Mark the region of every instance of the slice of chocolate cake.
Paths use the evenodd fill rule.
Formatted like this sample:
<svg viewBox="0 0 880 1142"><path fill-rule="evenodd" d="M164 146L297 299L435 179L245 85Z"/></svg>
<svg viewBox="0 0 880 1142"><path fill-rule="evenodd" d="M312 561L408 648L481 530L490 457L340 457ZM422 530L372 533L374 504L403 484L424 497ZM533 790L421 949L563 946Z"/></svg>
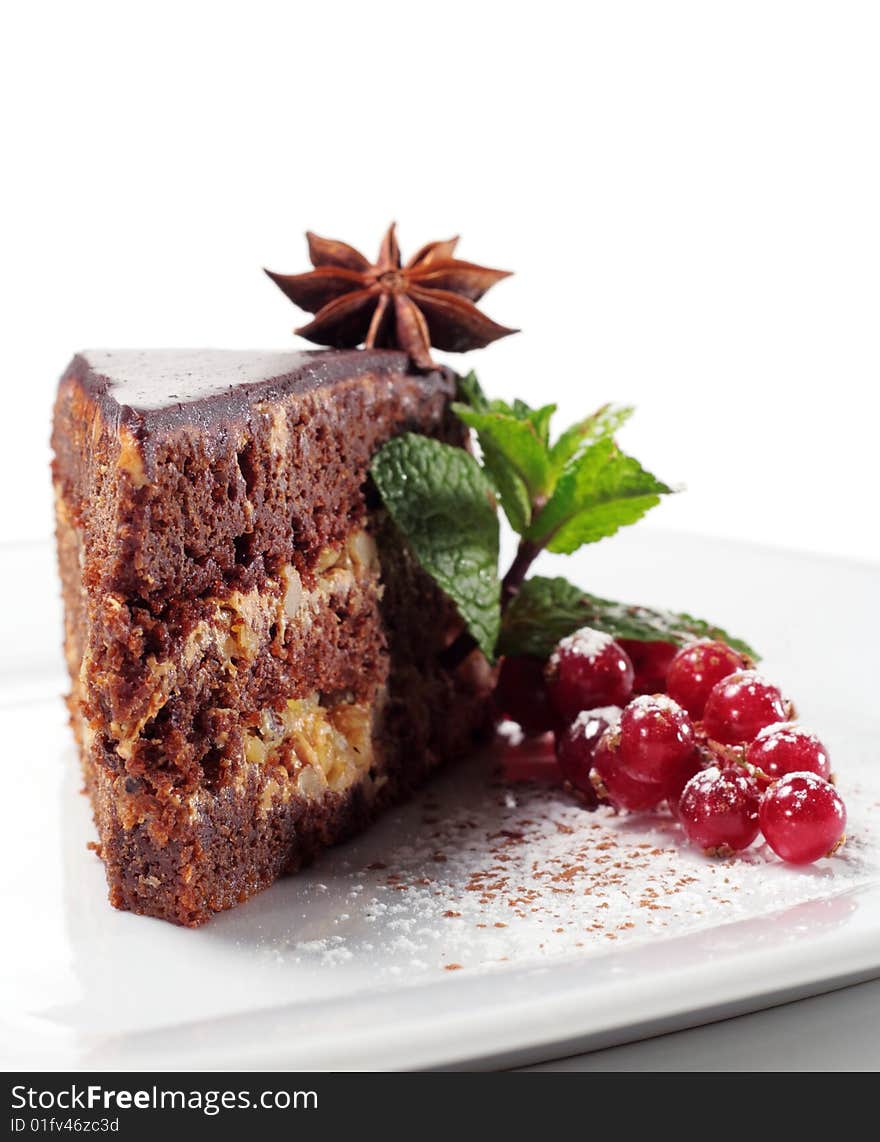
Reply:
<svg viewBox="0 0 880 1142"><path fill-rule="evenodd" d="M395 351L238 352L234 351L93 351L75 357L58 386L53 435L58 547L65 611L65 651L71 679L70 709L114 906L192 926L243 900L367 823L378 811L413 788L439 762L467 749L485 725L487 665L478 653L450 672L437 659L461 627L453 606L409 558L371 491L367 472L373 452L392 435L415 430L463 446L466 432L448 410L456 379L449 370L413 371L406 354Z"/></svg>

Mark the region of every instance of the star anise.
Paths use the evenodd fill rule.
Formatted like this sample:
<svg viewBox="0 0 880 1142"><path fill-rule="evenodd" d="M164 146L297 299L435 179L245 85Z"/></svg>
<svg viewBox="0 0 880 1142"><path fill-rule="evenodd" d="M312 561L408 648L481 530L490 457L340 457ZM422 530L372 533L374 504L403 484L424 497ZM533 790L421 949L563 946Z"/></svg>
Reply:
<svg viewBox="0 0 880 1142"><path fill-rule="evenodd" d="M292 276L265 272L297 306L315 315L314 320L294 331L314 343L336 347L398 347L406 351L418 367L432 368L430 348L461 352L484 346L517 330L499 325L481 313L474 304L489 288L510 274L453 258L458 239L428 243L403 265L393 222L384 236L376 263L371 265L361 253L347 244L306 233L313 270Z"/></svg>

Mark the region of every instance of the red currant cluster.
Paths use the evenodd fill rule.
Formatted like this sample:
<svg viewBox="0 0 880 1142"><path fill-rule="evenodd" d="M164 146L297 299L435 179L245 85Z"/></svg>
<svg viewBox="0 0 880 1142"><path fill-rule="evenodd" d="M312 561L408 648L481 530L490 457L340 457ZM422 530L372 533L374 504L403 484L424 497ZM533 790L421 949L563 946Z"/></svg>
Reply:
<svg viewBox="0 0 880 1142"><path fill-rule="evenodd" d="M559 770L590 807L604 801L619 810L653 810L666 803L691 842L711 854L726 855L749 847L761 832L771 849L785 861L804 865L831 853L843 843L846 815L844 804L832 781L828 752L816 736L792 721L793 709L778 688L753 669L750 661L723 642L700 640L679 649L666 642L615 641L605 633L585 627L559 642L547 663L522 657L505 661L497 693L500 708L530 734L554 731Z"/></svg>

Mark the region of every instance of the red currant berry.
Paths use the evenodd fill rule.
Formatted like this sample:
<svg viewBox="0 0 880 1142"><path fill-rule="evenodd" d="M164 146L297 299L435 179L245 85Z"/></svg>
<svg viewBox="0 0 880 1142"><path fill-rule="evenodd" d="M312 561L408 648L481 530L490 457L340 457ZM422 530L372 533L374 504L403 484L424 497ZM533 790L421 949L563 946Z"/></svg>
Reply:
<svg viewBox="0 0 880 1142"><path fill-rule="evenodd" d="M725 744L750 743L765 726L786 720L790 708L777 687L770 683L755 670L741 670L719 681L711 690L703 714L703 728L709 738Z"/></svg>
<svg viewBox="0 0 880 1142"><path fill-rule="evenodd" d="M544 679L544 660L535 656L506 657L501 666L494 694L495 709L499 718L508 718L518 724L526 735L535 736L548 732L553 728L556 719L547 697Z"/></svg>
<svg viewBox="0 0 880 1142"><path fill-rule="evenodd" d="M619 722L621 711L619 707L601 707L587 711L582 711L569 727L556 733L556 756L563 775L573 786L593 803L598 803L590 775L598 743L607 730L616 727Z"/></svg>
<svg viewBox="0 0 880 1142"><path fill-rule="evenodd" d="M608 634L585 627L560 641L550 658L545 673L548 694L553 708L563 721L570 722L583 710L612 705L623 706L631 696L634 674L632 664L624 651Z"/></svg>
<svg viewBox="0 0 880 1142"><path fill-rule="evenodd" d="M595 750L591 780L599 800L609 802L614 808L635 811L655 809L665 797L665 791L662 785L635 780L628 776L619 763L619 736L613 731L602 736Z"/></svg>
<svg viewBox="0 0 880 1142"><path fill-rule="evenodd" d="M794 864L807 864L830 854L843 843L846 824L846 811L844 803L834 786L812 772L788 773L769 788L764 796L760 810L760 825L769 846L781 859Z"/></svg>
<svg viewBox="0 0 880 1142"><path fill-rule="evenodd" d="M678 649L675 644L662 641L643 641L635 639L619 639L618 643L630 658L634 669L634 680L633 689L635 694L652 694L665 691L667 674L670 664Z"/></svg>
<svg viewBox="0 0 880 1142"><path fill-rule="evenodd" d="M664 784L673 777L678 766L695 750L695 734L690 718L672 699L665 695L643 695L630 702L623 711L620 728L620 764L630 777L638 780Z"/></svg>
<svg viewBox="0 0 880 1142"><path fill-rule="evenodd" d="M758 817L761 797L759 787L752 777L732 770L711 767L698 773L686 784L678 805L678 817L689 840L711 855L726 855L746 848L754 841L759 831Z"/></svg>
<svg viewBox="0 0 880 1142"><path fill-rule="evenodd" d="M827 781L832 775L828 751L815 734L803 729L795 723L779 723L765 727L747 747L745 761L760 770L773 780L792 772L812 772Z"/></svg>
<svg viewBox="0 0 880 1142"><path fill-rule="evenodd" d="M702 718L707 698L714 685L735 671L739 670L748 664L744 657L721 641L701 640L690 644L678 650L667 669L666 690L694 719Z"/></svg>

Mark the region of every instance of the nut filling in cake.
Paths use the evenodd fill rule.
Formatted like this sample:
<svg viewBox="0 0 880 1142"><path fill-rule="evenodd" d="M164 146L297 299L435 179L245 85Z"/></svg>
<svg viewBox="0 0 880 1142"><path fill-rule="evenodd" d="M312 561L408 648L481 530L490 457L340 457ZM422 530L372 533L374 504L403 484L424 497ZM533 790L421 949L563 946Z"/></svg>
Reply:
<svg viewBox="0 0 880 1142"><path fill-rule="evenodd" d="M65 609L65 652L71 680L69 704L114 906L192 926L234 905L366 824L377 812L415 787L433 766L467 749L485 728L488 667L477 651L452 671L439 658L461 627L453 605L417 567L371 491L367 472L373 452L393 435L412 430L461 446L465 433L448 410L456 379L446 370L414 372L402 352L376 351L277 353L206 351L91 352L76 357L60 381L53 434L58 549Z"/></svg>

